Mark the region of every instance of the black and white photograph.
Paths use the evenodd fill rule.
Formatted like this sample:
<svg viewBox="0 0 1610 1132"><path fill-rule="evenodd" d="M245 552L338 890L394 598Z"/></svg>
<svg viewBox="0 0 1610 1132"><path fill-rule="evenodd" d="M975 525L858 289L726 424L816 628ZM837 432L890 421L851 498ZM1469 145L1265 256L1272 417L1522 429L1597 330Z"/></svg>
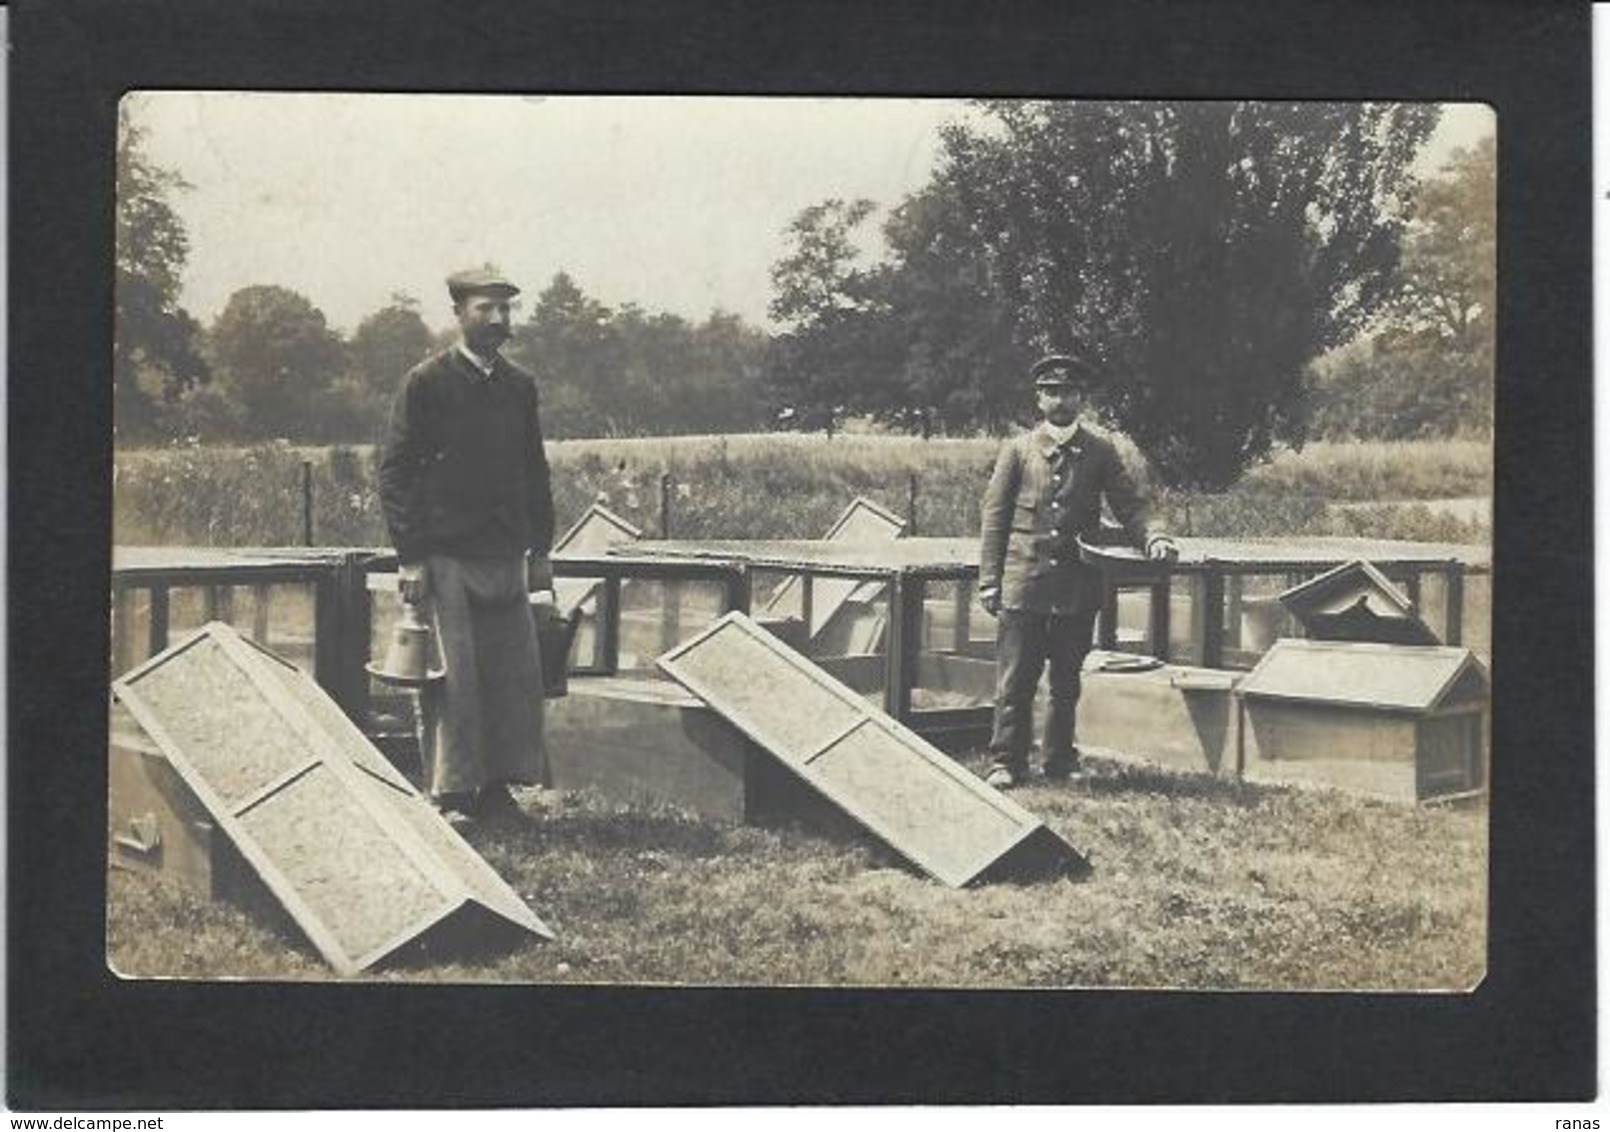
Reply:
<svg viewBox="0 0 1610 1132"><path fill-rule="evenodd" d="M1470 992L1486 976L1492 492L1497 118L1479 103L556 96L131 91L118 104L111 698L108 779L107 964L122 978L735 986Z"/></svg>
<svg viewBox="0 0 1610 1132"><path fill-rule="evenodd" d="M87 1116L277 1114L397 1126L643 1115L707 1129L768 1119L1153 1126L1202 1116L1246 1125L1471 1122L1528 1103L1523 1120L1571 1129L1599 1116L1596 924L1590 24L1586 5L1467 0L985 5L962 0L740 4L725 0L17 0L0 13L7 81L7 673L5 1105L85 1129Z"/></svg>

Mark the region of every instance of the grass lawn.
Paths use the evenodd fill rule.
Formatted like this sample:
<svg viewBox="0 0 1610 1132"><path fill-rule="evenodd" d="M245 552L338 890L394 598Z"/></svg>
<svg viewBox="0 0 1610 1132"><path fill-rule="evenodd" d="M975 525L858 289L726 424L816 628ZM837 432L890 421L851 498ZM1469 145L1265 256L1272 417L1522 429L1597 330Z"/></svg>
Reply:
<svg viewBox="0 0 1610 1132"><path fill-rule="evenodd" d="M590 793L534 794L523 800L523 814L470 833L468 839L558 934L554 943L516 936L431 941L362 977L381 980L541 983L595 983L1462 990L1477 985L1485 972L1487 815L1484 801L1420 808L1367 801L1332 792L1258 787L1098 761L1089 777L1071 784L1032 783L1014 796L1087 855L1095 868L1089 877L951 890L922 876L864 835L795 821L762 826L721 826L668 810L617 805ZM210 903L166 879L114 870L109 873L108 955L114 969L130 977L329 979L336 977L284 915L263 899ZM979 772L983 755L962 758Z"/></svg>

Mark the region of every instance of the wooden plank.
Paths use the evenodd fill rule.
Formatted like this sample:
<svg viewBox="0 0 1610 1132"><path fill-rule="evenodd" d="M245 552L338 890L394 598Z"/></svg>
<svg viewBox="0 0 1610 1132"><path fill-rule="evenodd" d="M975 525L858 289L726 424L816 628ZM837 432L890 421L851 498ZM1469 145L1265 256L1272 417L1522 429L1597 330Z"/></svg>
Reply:
<svg viewBox="0 0 1610 1132"><path fill-rule="evenodd" d="M957 888L978 877L1033 834L1051 835L1039 819L944 755L910 729L881 712L740 613L731 613L658 660L661 667L828 799L931 876ZM1075 858L1075 850L1056 839Z"/></svg>
<svg viewBox="0 0 1610 1132"><path fill-rule="evenodd" d="M1198 659L1201 665L1208 668L1223 668L1226 615L1226 590L1224 576L1215 572L1202 576L1200 594L1201 654Z"/></svg>
<svg viewBox="0 0 1610 1132"><path fill-rule="evenodd" d="M349 915L354 907L375 915L429 917L419 886L428 884L436 902L460 903L440 867L356 790L343 760L332 755L315 722L298 709L274 675L260 667L260 654L224 625L213 623L203 629L204 642L185 652L192 661L187 672L167 665L152 669L121 692L143 727L163 726L174 749L163 748L177 768L187 764L203 775L209 789L222 776L226 788L216 796L228 807L213 814L245 852L244 839L253 841L273 863L263 879L283 902L290 891L308 914L319 918L323 934L339 941L340 951L329 957L337 969L359 970L359 954L374 941ZM372 891L392 894L390 903L361 902L343 883L356 874ZM320 894L336 889L347 895L334 903L306 899L309 884ZM283 789L270 794L262 774L278 764ZM237 757L250 769L250 777L228 770ZM178 673L170 688L152 683L170 673ZM319 765L312 771L283 773L311 761ZM338 916L346 934L329 926L330 914ZM273 762L260 756L270 747L279 751ZM192 687L206 677L213 681L205 690ZM305 801L310 791L322 799L317 805ZM187 703L191 691L207 696ZM331 813L341 813L342 821L331 824ZM264 844L263 834L280 842Z"/></svg>
<svg viewBox="0 0 1610 1132"><path fill-rule="evenodd" d="M134 617L134 591L126 585L113 584L112 619L113 675L120 675L135 666L135 645L132 632Z"/></svg>
<svg viewBox="0 0 1610 1132"><path fill-rule="evenodd" d="M1150 655L1166 660L1169 658L1171 625L1171 584L1169 576L1166 572L1163 580L1149 587L1150 594L1148 636Z"/></svg>
<svg viewBox="0 0 1610 1132"><path fill-rule="evenodd" d="M1464 627L1465 577L1463 567L1451 565L1445 568L1445 625L1444 640L1448 645L1457 646L1463 643Z"/></svg>
<svg viewBox="0 0 1610 1132"><path fill-rule="evenodd" d="M268 650L244 641L259 652L269 670L278 674L286 691L318 726L321 737L336 744L330 754L345 759L362 774L353 782L367 798L371 809L394 814L393 832L412 834L424 843L436 868L443 869L491 911L544 938L553 938L553 933L471 847L437 815L429 803L306 673Z"/></svg>
<svg viewBox="0 0 1610 1132"><path fill-rule="evenodd" d="M902 571L889 586L890 601L887 680L885 690L886 709L891 716L903 722L909 719L919 651L925 584L920 578L915 578Z"/></svg>
<svg viewBox="0 0 1610 1132"><path fill-rule="evenodd" d="M169 643L169 628L170 598L168 586L164 584L150 586L150 618L148 626L149 635L147 651L147 657L154 657L166 650Z"/></svg>
<svg viewBox="0 0 1610 1132"><path fill-rule="evenodd" d="M456 837L403 780L403 788L350 757L355 744L364 748L364 763L385 762L328 695L298 670L238 636L229 626L213 623L195 638L113 685L115 693L158 745L188 786L325 957L339 972L353 974L473 899L523 926L541 925L512 893L486 896L488 867L479 873L462 859L473 850L443 854L442 843ZM435 844L421 822L434 822L442 828ZM417 814L399 809L398 798L408 801Z"/></svg>
<svg viewBox="0 0 1610 1132"><path fill-rule="evenodd" d="M228 803L214 791L203 774L186 759L182 746L165 729L160 715L149 709L128 686L117 688L116 695L145 731L158 745L167 759L245 860L265 883L324 958L341 974L350 975L360 970L344 943L322 920L280 868L274 856L232 816Z"/></svg>
<svg viewBox="0 0 1610 1132"><path fill-rule="evenodd" d="M596 623L600 637L599 653L602 672L607 675L615 675L620 669L620 623L622 578L612 575L604 580L599 592Z"/></svg>

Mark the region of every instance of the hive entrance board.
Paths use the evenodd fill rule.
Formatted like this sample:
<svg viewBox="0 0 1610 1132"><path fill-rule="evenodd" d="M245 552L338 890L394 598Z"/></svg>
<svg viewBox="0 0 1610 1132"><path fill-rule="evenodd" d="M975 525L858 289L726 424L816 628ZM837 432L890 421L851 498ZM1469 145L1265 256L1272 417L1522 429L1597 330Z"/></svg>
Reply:
<svg viewBox="0 0 1610 1132"><path fill-rule="evenodd" d="M824 535L823 541L851 545L894 541L905 533L906 522L880 505L857 496ZM848 603L866 604L875 600L887 589L883 581L848 578L819 577L811 579L808 633L814 640ZM790 576L778 588L766 605L767 613L787 614L800 609L804 602L801 579Z"/></svg>
<svg viewBox="0 0 1610 1132"><path fill-rule="evenodd" d="M862 698L739 612L733 612L659 659L659 666L864 826L937 880L959 888L1005 862L1009 855L1051 855L1071 864L1083 859L1032 814L986 784L898 722L867 705Z"/></svg>
<svg viewBox="0 0 1610 1132"><path fill-rule="evenodd" d="M215 622L115 682L112 689L227 836L332 966L345 975L359 972L471 903L545 939L553 934L370 743L320 687L292 665L242 638L229 626Z"/></svg>

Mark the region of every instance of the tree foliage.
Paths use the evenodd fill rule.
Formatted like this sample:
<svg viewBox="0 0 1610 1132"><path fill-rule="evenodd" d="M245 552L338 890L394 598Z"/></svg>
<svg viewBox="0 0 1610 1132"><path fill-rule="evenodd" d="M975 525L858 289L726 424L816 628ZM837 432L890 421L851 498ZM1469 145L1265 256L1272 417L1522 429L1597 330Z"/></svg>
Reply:
<svg viewBox="0 0 1610 1132"><path fill-rule="evenodd" d="M878 273L863 268L855 234L876 209L875 203L864 198L850 201L834 198L806 208L787 226L788 252L772 268L773 295L768 312L784 328L772 341L765 363L767 385L783 420L797 428L825 430L830 436L846 412L863 410L876 374L887 387L893 345Z"/></svg>
<svg viewBox="0 0 1610 1132"><path fill-rule="evenodd" d="M612 431L612 418L624 409L621 355L610 325L611 313L603 304L585 294L569 274L559 271L540 295L528 321L517 328L510 348L510 356L540 373L545 427L556 435L603 435Z"/></svg>
<svg viewBox="0 0 1610 1132"><path fill-rule="evenodd" d="M349 373L336 387L336 392L346 404L355 432L361 436L368 429L378 436L405 374L432 353L436 344L434 336L419 313L419 302L408 295L396 294L389 305L369 315L360 322L348 343Z"/></svg>
<svg viewBox="0 0 1610 1132"><path fill-rule="evenodd" d="M891 259L875 281L899 352L887 380L871 382L862 404L877 419L923 435L964 432L980 427L993 433L1026 416L1033 402L1024 376L1033 359L1032 347L1009 306L999 300L984 247L953 187L939 182L910 197L893 212L883 228Z"/></svg>
<svg viewBox="0 0 1610 1132"><path fill-rule="evenodd" d="M208 379L208 369L198 349L199 325L179 303L182 274L189 250L188 235L170 200L173 195L189 187L178 174L154 164L144 152L144 130L135 123L123 118L116 153L117 199L115 217L114 414L116 433L123 440L147 439L160 432L180 396Z"/></svg>
<svg viewBox="0 0 1610 1132"><path fill-rule="evenodd" d="M774 268L773 316L786 324L770 358L769 377L808 428L836 411L862 412L922 433L982 427L993 430L1024 414L1032 402L1024 371L1035 353L1054 350L1083 354L1098 374L1084 391L1092 407L1134 438L1167 482L1207 489L1225 488L1281 439L1301 441L1307 421L1304 373L1316 356L1353 336L1390 299L1414 182L1409 164L1436 121L1434 107L1354 104L993 102L980 104L983 121L946 128L940 165L932 181L893 211L883 229L888 256L870 267L856 262L853 231L873 211L870 202L827 201L802 212L789 227L790 251Z"/></svg>
<svg viewBox="0 0 1610 1132"><path fill-rule="evenodd" d="M300 293L276 285L253 285L235 291L209 332L209 349L220 385L235 411L240 428L247 436L320 440L338 437L350 423L332 391L346 372L347 358L342 339L327 326L324 314Z"/></svg>
<svg viewBox="0 0 1610 1132"><path fill-rule="evenodd" d="M1403 254L1399 289L1371 332L1318 365L1316 429L1324 434L1402 439L1453 434L1486 435L1492 425L1496 272L1496 154L1491 137L1470 150L1457 150L1436 177L1423 183Z"/></svg>
<svg viewBox="0 0 1610 1132"><path fill-rule="evenodd" d="M766 418L759 373L767 337L734 315L717 311L697 326L676 314L648 311L630 303L615 311L585 293L571 276L560 271L541 292L528 320L516 328L509 356L537 373L543 398L544 429L551 436L645 435L734 431L758 427Z"/></svg>
<svg viewBox="0 0 1610 1132"><path fill-rule="evenodd" d="M1100 374L1087 391L1094 404L1137 442L1167 482L1212 490L1225 488L1281 438L1301 440L1306 420L1303 371L1316 356L1354 335L1390 297L1413 188L1410 162L1436 121L1436 108L1419 105L1204 103L998 103L987 106L993 129L948 129L940 180L956 192L988 255L994 284L1028 339L1047 349L1072 349L1090 358Z"/></svg>

